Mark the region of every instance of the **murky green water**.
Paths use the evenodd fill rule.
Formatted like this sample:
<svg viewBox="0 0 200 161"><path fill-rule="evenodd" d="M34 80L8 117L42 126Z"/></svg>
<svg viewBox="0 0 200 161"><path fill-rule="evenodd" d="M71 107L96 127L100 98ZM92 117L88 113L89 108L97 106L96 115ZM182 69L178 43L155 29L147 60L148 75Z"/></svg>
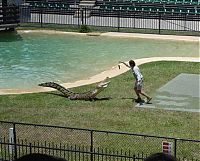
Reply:
<svg viewBox="0 0 200 161"><path fill-rule="evenodd" d="M85 36L80 36L55 34L33 33L22 33L18 34L10 33L0 33L0 89L11 88L16 88L23 89L36 87L39 82L54 81L62 83L86 78L99 73L117 64L119 60L128 61L126 60L146 57L159 56L198 56L199 49L199 44L194 42L174 41L154 40L127 38L120 38Z"/></svg>

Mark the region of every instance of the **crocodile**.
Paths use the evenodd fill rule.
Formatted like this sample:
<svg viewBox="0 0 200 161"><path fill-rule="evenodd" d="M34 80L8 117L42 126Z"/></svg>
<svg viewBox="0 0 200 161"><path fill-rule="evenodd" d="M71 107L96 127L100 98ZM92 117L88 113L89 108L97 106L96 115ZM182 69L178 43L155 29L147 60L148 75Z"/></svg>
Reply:
<svg viewBox="0 0 200 161"><path fill-rule="evenodd" d="M59 83L52 82L48 82L39 84L39 86L46 87L48 87L56 89L62 93L66 97L70 99L71 100L95 100L97 95L105 89L109 85L110 81L109 82L109 77L107 77L107 78L97 84L95 88L89 91L81 93L76 93L66 88L61 85L57 84Z"/></svg>

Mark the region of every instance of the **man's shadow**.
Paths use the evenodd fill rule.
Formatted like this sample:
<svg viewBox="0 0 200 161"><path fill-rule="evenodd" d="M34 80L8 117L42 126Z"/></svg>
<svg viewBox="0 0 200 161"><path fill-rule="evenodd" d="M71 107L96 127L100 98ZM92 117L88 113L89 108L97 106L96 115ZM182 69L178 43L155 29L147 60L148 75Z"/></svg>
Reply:
<svg viewBox="0 0 200 161"><path fill-rule="evenodd" d="M129 97L121 97L121 99L131 99L133 103L147 104L153 104L150 102L145 102L147 101L143 99L139 101L135 98Z"/></svg>

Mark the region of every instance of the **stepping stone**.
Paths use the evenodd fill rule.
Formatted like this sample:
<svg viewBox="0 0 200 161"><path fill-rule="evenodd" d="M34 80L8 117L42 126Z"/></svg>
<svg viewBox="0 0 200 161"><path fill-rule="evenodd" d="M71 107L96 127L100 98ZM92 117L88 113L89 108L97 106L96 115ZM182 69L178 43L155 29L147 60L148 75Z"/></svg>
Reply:
<svg viewBox="0 0 200 161"><path fill-rule="evenodd" d="M199 83L200 79L200 75L196 74L190 74L182 73L167 83L159 89L158 89L154 98L153 102L157 108L180 111L196 112L200 112L200 106L199 108L200 102L200 87Z"/></svg>

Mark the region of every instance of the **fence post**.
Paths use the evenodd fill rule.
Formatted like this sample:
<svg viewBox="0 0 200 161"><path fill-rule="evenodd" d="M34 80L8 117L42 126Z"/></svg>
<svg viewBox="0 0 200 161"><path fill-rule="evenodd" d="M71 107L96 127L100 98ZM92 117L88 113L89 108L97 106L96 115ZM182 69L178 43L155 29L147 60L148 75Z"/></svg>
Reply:
<svg viewBox="0 0 200 161"><path fill-rule="evenodd" d="M9 144L12 144L10 145L9 146L9 153L12 155L14 151L14 159L18 158L17 157L17 152L16 137L16 130L15 123L13 123L13 128L9 128Z"/></svg>
<svg viewBox="0 0 200 161"><path fill-rule="evenodd" d="M159 13L159 35L161 32L161 13Z"/></svg>
<svg viewBox="0 0 200 161"><path fill-rule="evenodd" d="M133 157L133 161L136 161L136 157L134 153Z"/></svg>
<svg viewBox="0 0 200 161"><path fill-rule="evenodd" d="M175 137L174 142L174 155L176 158L177 154L177 139Z"/></svg>
<svg viewBox="0 0 200 161"><path fill-rule="evenodd" d="M80 8L78 8L78 27L80 27Z"/></svg>
<svg viewBox="0 0 200 161"><path fill-rule="evenodd" d="M188 30L187 29L186 25L187 27L187 14L185 14L185 18L184 27L184 31Z"/></svg>
<svg viewBox="0 0 200 161"><path fill-rule="evenodd" d="M85 21L84 25L87 25L87 19L86 21L87 17L87 8L85 6L84 11L84 23Z"/></svg>
<svg viewBox="0 0 200 161"><path fill-rule="evenodd" d="M81 10L81 25L85 25L84 24L83 11L82 7Z"/></svg>
<svg viewBox="0 0 200 161"><path fill-rule="evenodd" d="M30 149L29 153L32 154L32 143L29 143L29 149L30 147L29 151Z"/></svg>
<svg viewBox="0 0 200 161"><path fill-rule="evenodd" d="M42 29L43 26L43 8L40 8L40 23Z"/></svg>
<svg viewBox="0 0 200 161"><path fill-rule="evenodd" d="M93 132L95 131L91 130L90 135L90 161L93 161Z"/></svg>
<svg viewBox="0 0 200 161"><path fill-rule="evenodd" d="M13 129L14 139L14 150L15 154L14 159L17 159L17 143L16 130L16 124L14 122L13 126L14 130Z"/></svg>
<svg viewBox="0 0 200 161"><path fill-rule="evenodd" d="M14 141L14 131L13 133L14 129L15 128L9 128L9 152L12 156L14 147L13 145Z"/></svg>
<svg viewBox="0 0 200 161"><path fill-rule="evenodd" d="M117 14L118 16L117 15L118 19L118 31L119 33L120 23L120 11L119 9L117 13L119 14Z"/></svg>
<svg viewBox="0 0 200 161"><path fill-rule="evenodd" d="M135 18L136 20L135 15L135 11L134 13L134 27L132 28L135 28Z"/></svg>

